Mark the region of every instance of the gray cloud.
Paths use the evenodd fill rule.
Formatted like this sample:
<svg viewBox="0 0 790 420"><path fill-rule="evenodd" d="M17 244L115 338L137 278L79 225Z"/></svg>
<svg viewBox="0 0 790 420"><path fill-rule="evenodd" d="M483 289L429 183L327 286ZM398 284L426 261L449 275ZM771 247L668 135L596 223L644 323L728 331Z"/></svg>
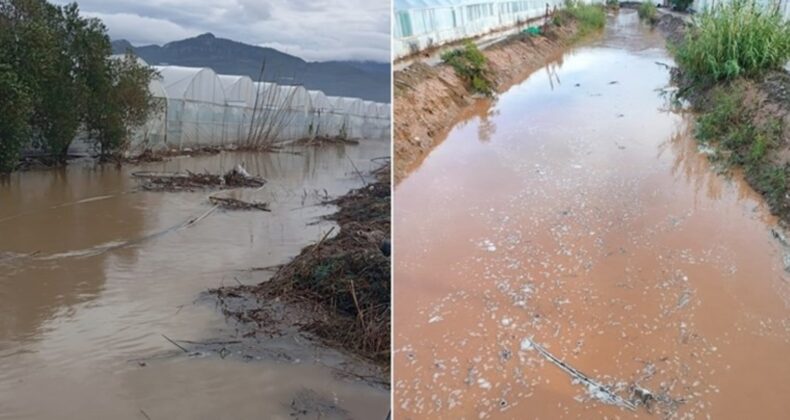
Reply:
<svg viewBox="0 0 790 420"><path fill-rule="evenodd" d="M388 61L390 57L390 0L136 0L83 0L79 2L82 14L103 19L113 39L128 39L133 45L161 44L206 32L245 43L273 47L308 60L365 60ZM54 0L55 3L66 4L67 0Z"/></svg>

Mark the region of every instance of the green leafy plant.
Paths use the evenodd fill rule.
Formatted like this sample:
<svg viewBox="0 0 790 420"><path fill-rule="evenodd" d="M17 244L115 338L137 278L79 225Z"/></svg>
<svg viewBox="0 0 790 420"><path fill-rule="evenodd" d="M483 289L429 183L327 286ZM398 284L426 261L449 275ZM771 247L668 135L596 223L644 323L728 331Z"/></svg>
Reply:
<svg viewBox="0 0 790 420"><path fill-rule="evenodd" d="M790 21L784 20L777 8L762 8L755 3L742 0L735 0L731 3L719 4L701 14L694 22L684 41L673 47L677 63L682 70L695 80L712 81L735 78L739 76L753 76L765 70L782 67L790 58Z"/></svg>
<svg viewBox="0 0 790 420"><path fill-rule="evenodd" d="M654 24L658 22L658 18L656 5L650 1L646 1L641 3L637 11L639 18L651 24Z"/></svg>
<svg viewBox="0 0 790 420"><path fill-rule="evenodd" d="M487 95L491 94L493 90L487 74L487 61L485 56L472 41L467 41L462 49L456 49L445 52L440 56L443 62L453 67L457 74L466 80L474 91L480 93Z"/></svg>

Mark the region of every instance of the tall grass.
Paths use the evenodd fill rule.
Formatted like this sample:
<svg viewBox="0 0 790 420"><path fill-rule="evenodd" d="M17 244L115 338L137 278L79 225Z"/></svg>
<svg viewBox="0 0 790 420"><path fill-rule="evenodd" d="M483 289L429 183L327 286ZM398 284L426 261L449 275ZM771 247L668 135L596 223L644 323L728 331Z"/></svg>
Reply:
<svg viewBox="0 0 790 420"><path fill-rule="evenodd" d="M649 0L641 3L637 11L639 18L653 24L657 23L658 19L657 14L657 10L656 5L652 1L654 0Z"/></svg>
<svg viewBox="0 0 790 420"><path fill-rule="evenodd" d="M564 11L567 13L579 23L581 32L584 33L603 28L606 22L606 16L604 8L600 5L586 4L578 0L567 0L565 3L565 7Z"/></svg>
<svg viewBox="0 0 790 420"><path fill-rule="evenodd" d="M686 36L685 40L674 48L677 63L688 75L697 80L717 80L730 79L740 76L751 76L767 69L782 67L790 58L790 22L784 20L777 8L762 8L753 1L735 0L730 3L716 5L711 9L705 11L695 20L692 28Z"/></svg>

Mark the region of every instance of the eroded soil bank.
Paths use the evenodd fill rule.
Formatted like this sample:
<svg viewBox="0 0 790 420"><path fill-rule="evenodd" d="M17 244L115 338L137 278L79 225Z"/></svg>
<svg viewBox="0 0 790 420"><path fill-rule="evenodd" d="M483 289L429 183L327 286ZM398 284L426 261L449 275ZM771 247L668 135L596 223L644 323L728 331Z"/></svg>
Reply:
<svg viewBox="0 0 790 420"><path fill-rule="evenodd" d="M444 65L431 66L418 62L394 73L394 139L395 169L394 176L396 183L405 178L445 136L449 128L466 112L472 112L470 106L481 99L471 91L468 85L450 66ZM577 35L577 25L570 20L562 28L550 24L549 29L543 36L532 37L521 35L512 36L483 50L487 60L494 89L502 92L513 83L522 80L530 73L544 66L548 60L560 54Z"/></svg>
<svg viewBox="0 0 790 420"><path fill-rule="evenodd" d="M481 101L395 190L395 308L394 401L397 418L718 418L783 418L787 411L790 339L790 278L782 266L783 249L771 232L776 222L764 200L737 175L721 176L697 146L691 116L676 112L669 99L671 57L659 32L639 23L635 11L623 10L608 21L604 37L573 49L488 103Z"/></svg>
<svg viewBox="0 0 790 420"><path fill-rule="evenodd" d="M389 407L389 392L373 380L379 367L306 339L298 329L272 337L265 334L247 336L224 316L207 290L228 285L259 284L273 275L270 271L254 269L287 263L307 245L316 242L338 226L324 217L336 209L323 203L363 185L357 171L367 173L381 165L372 158L388 155L389 143L372 141L353 146L292 147L282 153L222 153L134 165L100 165L76 163L54 170L13 173L0 182L0 419L113 419L324 418L385 418ZM132 172L225 174L241 165L250 175L267 180L263 187L185 190L176 192L144 190ZM225 210L209 200L209 196L266 203L268 210ZM277 315L289 316L287 305Z"/></svg>

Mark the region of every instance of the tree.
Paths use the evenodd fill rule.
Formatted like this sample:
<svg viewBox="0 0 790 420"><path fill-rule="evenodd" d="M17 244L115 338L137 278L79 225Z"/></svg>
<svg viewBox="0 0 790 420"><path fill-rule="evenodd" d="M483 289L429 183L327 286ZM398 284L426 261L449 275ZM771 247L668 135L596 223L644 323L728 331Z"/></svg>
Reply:
<svg viewBox="0 0 790 420"><path fill-rule="evenodd" d="M127 54L122 58L110 60L106 77L101 83L95 84L91 110L87 116L86 125L103 157L115 155L127 149L132 131L147 121L151 113L157 109L155 99L147 87L152 79L159 76L154 69L141 63L132 54Z"/></svg>
<svg viewBox="0 0 790 420"><path fill-rule="evenodd" d="M52 5L43 0L0 0L0 65L4 65L7 72L14 73L16 82L25 88L31 103L31 111L28 119L31 144L50 153L58 161L64 161L69 147L78 132L83 129L95 142L102 155L118 153L125 145L131 129L145 121L152 109L153 102L147 87L156 73L130 58L119 61L111 58L111 44L105 27L100 20L81 17L76 3L63 6Z"/></svg>
<svg viewBox="0 0 790 420"><path fill-rule="evenodd" d="M30 132L29 120L32 109L30 98L26 89L11 70L6 66L0 64L0 172L8 172L13 170L19 160L21 150L29 140Z"/></svg>

